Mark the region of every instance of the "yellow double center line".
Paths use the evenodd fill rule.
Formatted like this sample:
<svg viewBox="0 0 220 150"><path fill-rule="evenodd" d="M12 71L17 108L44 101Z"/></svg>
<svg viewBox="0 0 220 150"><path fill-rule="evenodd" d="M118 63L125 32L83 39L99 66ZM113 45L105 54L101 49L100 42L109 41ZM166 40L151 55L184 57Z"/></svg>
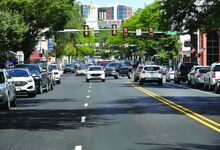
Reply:
<svg viewBox="0 0 220 150"><path fill-rule="evenodd" d="M126 82L130 85L135 88L152 97L167 105L184 114L195 120L208 127L220 133L220 124L210 119L195 112L189 109L175 103L165 98L161 97L161 96L146 89L130 82Z"/></svg>

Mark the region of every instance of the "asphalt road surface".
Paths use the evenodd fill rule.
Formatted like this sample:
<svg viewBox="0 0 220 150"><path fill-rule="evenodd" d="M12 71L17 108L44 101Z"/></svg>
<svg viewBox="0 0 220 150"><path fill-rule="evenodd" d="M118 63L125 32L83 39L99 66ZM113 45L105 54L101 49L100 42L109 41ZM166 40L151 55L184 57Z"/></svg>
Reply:
<svg viewBox="0 0 220 150"><path fill-rule="evenodd" d="M56 86L54 90L50 92L41 94L34 98L17 97L17 108L14 108L10 111L0 110L0 150L149 150L220 150L220 96L211 92L206 92L189 88L171 83L166 83L162 86L152 83L140 87L137 83L133 83L131 79L121 78L116 80L110 77L106 79L106 82L95 81L85 82L85 77L81 76L77 77L72 74L64 74L62 77L62 83Z"/></svg>

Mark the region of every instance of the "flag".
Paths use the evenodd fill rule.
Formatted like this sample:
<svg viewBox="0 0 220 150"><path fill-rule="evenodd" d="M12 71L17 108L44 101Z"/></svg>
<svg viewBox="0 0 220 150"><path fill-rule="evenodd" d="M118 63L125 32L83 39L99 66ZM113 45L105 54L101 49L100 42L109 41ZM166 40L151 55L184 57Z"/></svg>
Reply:
<svg viewBox="0 0 220 150"><path fill-rule="evenodd" d="M196 50L197 49L193 48L191 49L191 53L194 53Z"/></svg>
<svg viewBox="0 0 220 150"><path fill-rule="evenodd" d="M200 54L201 53L205 51L205 48L201 48L200 50Z"/></svg>

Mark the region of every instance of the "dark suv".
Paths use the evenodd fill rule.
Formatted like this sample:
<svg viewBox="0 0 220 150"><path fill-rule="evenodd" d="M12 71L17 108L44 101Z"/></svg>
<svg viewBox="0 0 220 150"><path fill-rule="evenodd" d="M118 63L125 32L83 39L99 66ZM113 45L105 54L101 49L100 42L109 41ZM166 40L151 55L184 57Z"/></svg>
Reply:
<svg viewBox="0 0 220 150"><path fill-rule="evenodd" d="M195 65L199 65L195 62L182 62L181 64L180 62L174 74L174 82L176 83L180 83L182 80L182 82L186 82L188 79L187 75L191 70L191 68Z"/></svg>
<svg viewBox="0 0 220 150"><path fill-rule="evenodd" d="M28 68L32 75L34 79L38 95L39 93L40 95L43 91L44 90L49 91L50 88L49 75L47 71L48 70L43 69L40 64L18 64L17 63L16 68Z"/></svg>
<svg viewBox="0 0 220 150"><path fill-rule="evenodd" d="M118 77L121 76L127 76L130 80L132 72L132 67L130 63L128 62L113 62L108 64L107 64L105 68L105 76L112 76L116 79L120 78Z"/></svg>

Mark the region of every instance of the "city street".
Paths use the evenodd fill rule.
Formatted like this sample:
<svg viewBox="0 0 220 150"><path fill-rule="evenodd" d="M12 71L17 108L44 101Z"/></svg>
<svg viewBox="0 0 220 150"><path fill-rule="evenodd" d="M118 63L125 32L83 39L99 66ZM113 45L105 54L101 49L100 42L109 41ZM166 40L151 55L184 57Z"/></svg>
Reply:
<svg viewBox="0 0 220 150"><path fill-rule="evenodd" d="M0 110L0 150L149 150L212 150L220 150L220 95L213 92L207 92L200 90L189 88L185 85L170 83L164 83L162 87L152 83L148 83L140 86L131 79L124 77L117 79L111 77L107 77L105 82L95 81L91 81L87 83L84 76L76 76L71 73L62 75L62 83L55 86L54 90L49 92L38 95L34 98L17 97L17 106L10 111Z"/></svg>

